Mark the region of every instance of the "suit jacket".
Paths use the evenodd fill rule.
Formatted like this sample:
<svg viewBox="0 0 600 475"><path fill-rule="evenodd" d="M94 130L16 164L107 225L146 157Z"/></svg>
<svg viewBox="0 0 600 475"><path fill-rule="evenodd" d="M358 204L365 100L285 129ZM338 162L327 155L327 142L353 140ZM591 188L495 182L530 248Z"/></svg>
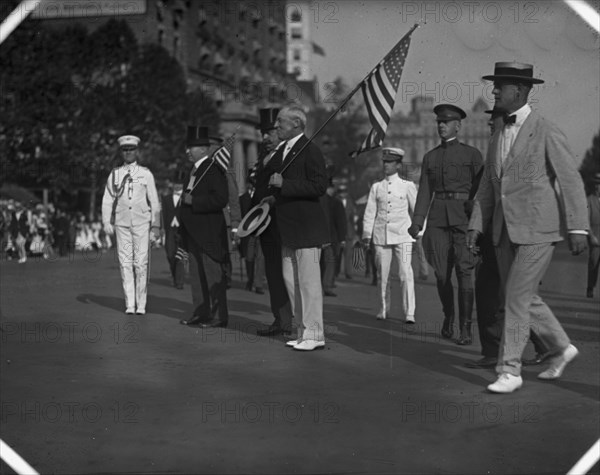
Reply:
<svg viewBox="0 0 600 475"><path fill-rule="evenodd" d="M584 189L565 136L554 124L532 111L524 122L505 161L501 165L500 146L501 128L493 135L488 152L484 173L476 196L469 228L482 232L491 220L494 245L498 245L504 223L511 242L523 245L561 241L567 230L587 230L589 226Z"/></svg>
<svg viewBox="0 0 600 475"><path fill-rule="evenodd" d="M225 262L228 254L228 244L226 224L223 209L228 205L228 187L226 175L217 165L210 166L212 160L206 159L199 167L196 173L196 181L208 169L206 174L192 192L192 204L188 205L183 202L180 208L180 215L182 244L185 248L187 240L192 239L201 249L213 259L219 262Z"/></svg>
<svg viewBox="0 0 600 475"><path fill-rule="evenodd" d="M422 165L420 181L414 215L412 222L424 227L425 218L429 227L443 227L467 225L469 220L465 211L465 199L458 200L432 199L434 192L458 192L468 194L478 184L478 174L483 164L481 153L476 148L460 143L457 138L445 144L441 144L425 154Z"/></svg>
<svg viewBox="0 0 600 475"><path fill-rule="evenodd" d="M252 198L250 195L249 191L247 191L239 197L239 208L241 211L241 215L245 216L252 207ZM242 257L246 257L247 254L248 244L250 236L245 237L240 239L240 253Z"/></svg>
<svg viewBox="0 0 600 475"><path fill-rule="evenodd" d="M415 241L407 232L411 224L411 216L414 210L417 192L416 186L413 182L405 180L395 174L372 185L369 195L363 219L363 238L372 239L374 245L393 245Z"/></svg>
<svg viewBox="0 0 600 475"><path fill-rule="evenodd" d="M176 216L180 226L181 225L179 213L179 207L176 207L173 201L173 193L166 194L168 195L163 195L162 200L162 204L161 208L162 212L162 227L165 231L167 233L178 230L178 227L172 227L172 222Z"/></svg>
<svg viewBox="0 0 600 475"><path fill-rule="evenodd" d="M330 241L327 219L318 199L325 193L327 185L327 178L324 158L319 148L311 142L299 153L300 149L309 141L303 134L293 146L282 164L283 147L280 147L268 164L268 168L280 173L292 157L296 157L289 167L282 173L283 179L283 184L279 192L275 193L276 199L275 211L282 244L293 249L318 247Z"/></svg>

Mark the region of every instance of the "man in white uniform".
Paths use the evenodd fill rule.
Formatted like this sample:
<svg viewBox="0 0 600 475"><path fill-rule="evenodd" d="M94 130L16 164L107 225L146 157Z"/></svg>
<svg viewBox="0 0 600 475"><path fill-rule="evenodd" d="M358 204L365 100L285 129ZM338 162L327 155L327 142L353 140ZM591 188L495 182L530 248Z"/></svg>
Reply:
<svg viewBox="0 0 600 475"><path fill-rule="evenodd" d="M146 310L148 270L149 264L150 232L154 241L160 238L160 205L152 173L146 168L138 164L139 153L138 146L141 139L132 135L125 135L118 139L121 154L125 163L111 171L108 178L102 202L102 219L105 231L109 234L116 233L117 250L126 304L125 314L145 314Z"/></svg>
<svg viewBox="0 0 600 475"><path fill-rule="evenodd" d="M386 177L371 187L363 220L363 244L368 245L373 240L377 270L379 277L378 284L379 308L376 319L384 320L388 317L391 304L389 276L393 255L397 260L401 285L402 305L406 323L415 323L415 303L414 278L411 264L414 239L407 232L416 201L417 191L414 183L400 178L396 171L405 153L401 148L382 148L383 169Z"/></svg>

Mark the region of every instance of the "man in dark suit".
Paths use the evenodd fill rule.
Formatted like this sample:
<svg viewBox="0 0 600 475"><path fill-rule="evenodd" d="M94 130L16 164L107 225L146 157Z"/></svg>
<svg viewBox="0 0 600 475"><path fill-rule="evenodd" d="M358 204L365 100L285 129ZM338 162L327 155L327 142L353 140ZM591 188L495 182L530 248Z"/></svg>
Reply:
<svg viewBox="0 0 600 475"><path fill-rule="evenodd" d="M544 82L533 77L533 65L503 62L496 63L494 75L482 77L494 81L495 108L505 112L504 125L496 131L490 144L483 176L475 200L466 244L473 249L479 236L491 222L493 243L496 249L505 319L497 369L498 379L487 387L491 393L510 393L522 387L521 359L531 327L535 330L549 350L551 356L549 368L538 375L541 380L559 379L567 365L577 356L578 352L551 310L537 293L538 286L551 260L555 244L568 234L569 246L573 254L579 254L586 249L586 231L589 227L583 185L575 166L573 157L563 133L552 123L543 118L528 105L527 100L533 85Z"/></svg>
<svg viewBox="0 0 600 475"><path fill-rule="evenodd" d="M462 109L450 104L440 104L434 108L441 144L425 154L422 164L420 182L414 215L409 231L410 235L416 239L427 217L427 225L423 237L423 245L428 261L435 271L438 292L445 316L441 332L443 337L452 338L455 313L454 298L454 290L451 278L454 267L458 283L458 299L460 336L456 343L460 345L470 345L472 341L471 327L474 296L472 275L476 262L475 256L467 250L465 242L467 230L468 219L464 204L469 199L471 190L477 186L482 163L481 153L476 149L458 141L457 136L466 113Z"/></svg>
<svg viewBox="0 0 600 475"><path fill-rule="evenodd" d="M330 177L326 193L321 198L321 203L326 214L329 225L330 242L323 247L321 258L321 266L323 290L324 295L334 297L337 295L333 292L336 274L336 264L341 245L345 238L347 231L346 227L347 223L345 209L340 199L335 196L335 186Z"/></svg>
<svg viewBox="0 0 600 475"><path fill-rule="evenodd" d="M176 176L171 192L167 195L163 195L161 208L162 212L163 228L165 231L165 249L173 281L173 285L178 289L183 289L185 269L183 260L177 257L177 252L179 245L179 229L180 225L178 213L179 209L179 204L183 191L183 183L179 176Z"/></svg>
<svg viewBox="0 0 600 475"><path fill-rule="evenodd" d="M282 243L282 262L283 274L293 312L299 320L297 339L286 343L298 350L310 351L325 346L323 324L323 299L319 263L322 245L330 241L326 218L319 200L326 190L327 178L324 159L320 149L305 136L306 115L300 107L291 105L280 110L275 124L278 136L282 141L272 159L272 167L278 171L270 176L269 183L275 189L275 197L267 198L268 202L275 204L276 216Z"/></svg>
<svg viewBox="0 0 600 475"><path fill-rule="evenodd" d="M225 268L229 250L226 224L223 209L228 205L228 185L225 173L213 160L212 155L220 145L220 139L209 137L207 127L189 126L186 140L187 152L190 162L194 164L182 200L180 212L182 247L188 251L190 258L190 274L194 311L191 319L181 320L180 324L189 325L198 324L202 327L226 327L228 323L228 312L226 298L226 281Z"/></svg>
<svg viewBox="0 0 600 475"><path fill-rule="evenodd" d="M282 262L281 239L274 207L270 207L270 223L260 236L260 243L264 260L266 277L269 290L270 304L274 319L273 323L268 328L256 330L259 336L273 336L281 334L287 336L291 335L293 314L282 271ZM259 110L260 118L259 128L262 136L261 151L254 171L255 189L251 202L252 207L256 205L273 192L268 185L271 174L275 172L272 161L277 146L280 142L275 126L275 121L280 108L265 108Z"/></svg>
<svg viewBox="0 0 600 475"><path fill-rule="evenodd" d="M260 244L260 237L252 234L240 239L240 255L245 261L248 280L246 284L246 290L251 291L255 288L256 293L260 294L264 294L263 283L265 276L265 268L264 259ZM241 212L243 217L253 206L252 201L255 191L254 184L254 176L249 176L247 181L246 190L239 198L239 205ZM252 172L248 175L253 175Z"/></svg>

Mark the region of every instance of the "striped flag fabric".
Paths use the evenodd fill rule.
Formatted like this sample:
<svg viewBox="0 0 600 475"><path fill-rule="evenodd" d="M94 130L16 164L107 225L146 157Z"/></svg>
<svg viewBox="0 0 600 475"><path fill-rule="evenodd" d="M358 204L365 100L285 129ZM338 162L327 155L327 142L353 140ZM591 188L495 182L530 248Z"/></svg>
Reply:
<svg viewBox="0 0 600 475"><path fill-rule="evenodd" d="M213 159L214 163L218 165L226 173L230 165L231 153L235 140L235 133L226 139L224 144L220 148L215 151L213 155Z"/></svg>
<svg viewBox="0 0 600 475"><path fill-rule="evenodd" d="M386 130L389 123L409 46L413 29L395 46L361 83L361 87L365 104L367 108L370 123L372 128L358 150L351 154L352 158L363 152L380 147L385 137Z"/></svg>

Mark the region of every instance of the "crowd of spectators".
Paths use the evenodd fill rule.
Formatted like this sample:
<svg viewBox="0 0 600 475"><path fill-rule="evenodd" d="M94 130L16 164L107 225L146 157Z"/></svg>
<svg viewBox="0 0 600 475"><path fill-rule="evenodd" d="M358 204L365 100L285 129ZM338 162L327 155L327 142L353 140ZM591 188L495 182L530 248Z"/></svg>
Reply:
<svg viewBox="0 0 600 475"><path fill-rule="evenodd" d="M90 219L81 212L70 213L51 204L47 205L29 203L25 204L13 199L0 200L0 234L2 259L9 260L17 259L19 263L25 263L29 257L42 257L46 259L52 259L58 256L66 256L77 251L94 250L110 250L114 244L111 238L104 232L99 216Z"/></svg>

